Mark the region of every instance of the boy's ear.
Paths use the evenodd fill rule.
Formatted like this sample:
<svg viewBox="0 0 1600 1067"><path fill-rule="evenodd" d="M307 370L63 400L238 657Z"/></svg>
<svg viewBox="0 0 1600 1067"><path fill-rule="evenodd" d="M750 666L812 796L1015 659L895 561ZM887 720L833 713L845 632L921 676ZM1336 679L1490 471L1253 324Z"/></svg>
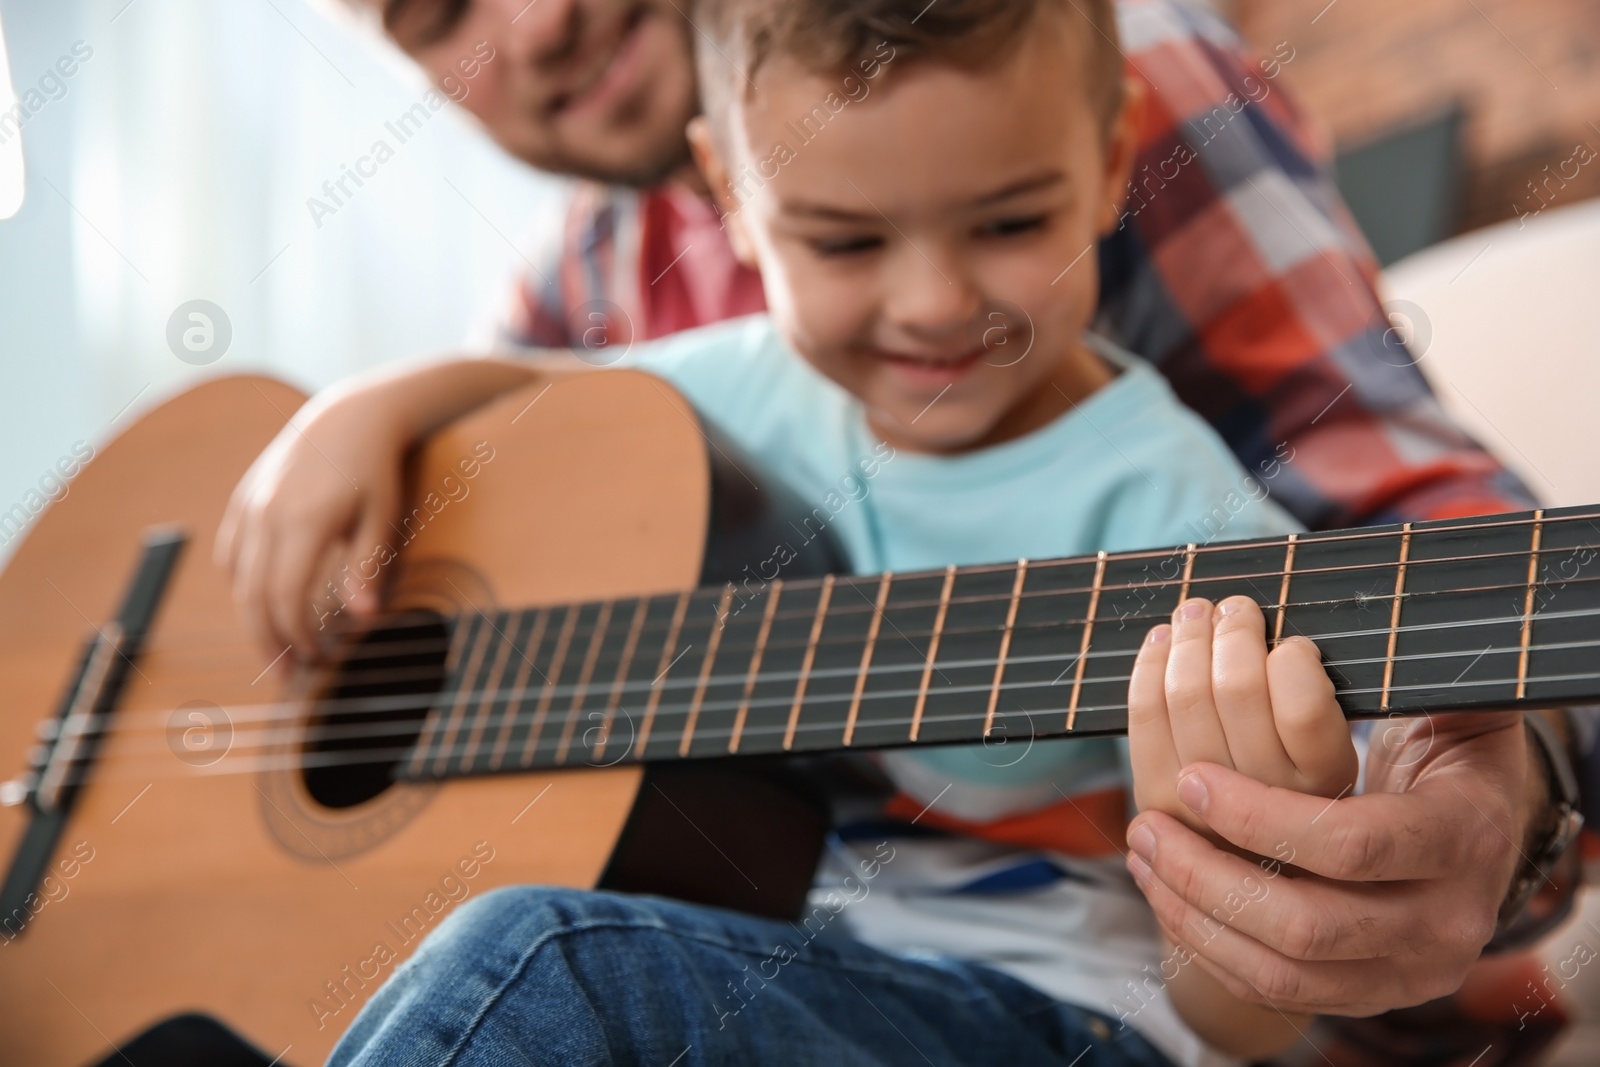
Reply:
<svg viewBox="0 0 1600 1067"><path fill-rule="evenodd" d="M1138 150L1138 137L1145 105L1145 83L1137 77L1127 76L1124 80L1123 103L1110 132L1105 151L1105 181L1097 227L1100 237L1107 236L1120 226L1127 199L1127 191Z"/></svg>
<svg viewBox="0 0 1600 1067"><path fill-rule="evenodd" d="M728 167L718 146L708 119L703 114L690 120L686 132L695 161L703 176L722 215L723 225L736 258L744 265L753 269L758 267L753 246L745 229L741 215L741 204L730 181Z"/></svg>

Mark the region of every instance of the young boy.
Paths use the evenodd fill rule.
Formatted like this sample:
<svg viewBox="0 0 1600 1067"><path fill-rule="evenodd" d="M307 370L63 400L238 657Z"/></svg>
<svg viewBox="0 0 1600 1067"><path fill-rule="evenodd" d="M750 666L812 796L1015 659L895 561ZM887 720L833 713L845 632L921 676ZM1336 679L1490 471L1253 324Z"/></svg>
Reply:
<svg viewBox="0 0 1600 1067"><path fill-rule="evenodd" d="M1153 371L1084 333L1096 298L1095 238L1118 225L1139 101L1125 87L1109 3L1084 1L704 0L696 10L705 111L690 136L741 260L760 270L771 315L691 332L628 356L672 383L762 467L817 502L850 474L862 488L833 521L857 572L895 571L1165 545L1193 539L1186 527L1253 482ZM1214 1064L1267 1054L1290 1043L1303 1021L1237 998L1191 952L1207 928L1160 931L1119 859L1131 775L1134 803L1204 826L1177 794L1179 768L1206 759L1301 792L1335 796L1354 784L1356 753L1313 645L1294 639L1267 653L1262 615L1252 602L1189 600L1140 647L1130 697L1130 745L1093 741L893 752L881 761L901 792L888 811L903 823L877 861L872 889L843 910L851 935L803 942L771 980L747 981L791 927L667 902L563 891L504 890L463 908L369 1004L335 1053L333 1062L508 1062L509 1048L530 1062L847 1063L928 1062ZM304 630L317 562L349 530L354 548L377 542L397 507L399 460L408 444L454 416L555 370L528 361L469 359L391 371L316 398L256 465L236 495L218 545L261 629ZM1290 520L1250 492L1225 536L1286 533ZM1282 866L1269 858L1235 896L1260 901ZM827 125L802 141L797 132L821 109ZM1149 867L1130 854L1126 869L1143 886ZM835 865L863 863L841 839Z"/></svg>

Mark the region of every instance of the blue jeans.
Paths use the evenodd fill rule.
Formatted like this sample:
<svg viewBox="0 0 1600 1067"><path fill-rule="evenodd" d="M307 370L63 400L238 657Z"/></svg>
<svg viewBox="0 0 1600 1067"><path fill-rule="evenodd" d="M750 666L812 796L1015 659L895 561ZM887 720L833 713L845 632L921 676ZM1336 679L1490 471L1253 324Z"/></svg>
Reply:
<svg viewBox="0 0 1600 1067"><path fill-rule="evenodd" d="M666 1067L779 1064L797 1067L1000 1064L1006 1067L1170 1067L1170 1062L1133 1031L1093 1012L1057 1002L1026 984L989 968L942 958L900 959L830 931L812 939L798 926L655 898L537 887L509 887L469 900L433 933L362 1009L332 1055L329 1066L574 1067L621 1064Z"/></svg>

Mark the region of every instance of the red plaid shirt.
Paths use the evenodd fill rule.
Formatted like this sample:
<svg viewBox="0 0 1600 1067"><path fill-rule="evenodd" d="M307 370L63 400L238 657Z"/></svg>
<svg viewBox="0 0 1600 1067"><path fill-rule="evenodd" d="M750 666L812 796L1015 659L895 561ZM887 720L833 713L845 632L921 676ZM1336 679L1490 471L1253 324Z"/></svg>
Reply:
<svg viewBox="0 0 1600 1067"><path fill-rule="evenodd" d="M1519 510L1533 505L1523 484L1449 421L1380 306L1375 262L1326 173L1327 147L1285 93L1278 76L1295 58L1287 43L1264 58L1251 54L1225 22L1169 0L1123 0L1118 6L1129 72L1147 84L1139 151L1122 226L1098 247L1102 284L1096 328L1161 369L1181 399L1208 419L1248 470L1292 455L1269 487L1277 501L1312 529ZM603 317L636 339L651 338L763 309L760 279L735 261L711 203L677 186L644 191L584 184L575 188L564 217L538 245L505 317L502 339L517 345L576 347Z"/></svg>

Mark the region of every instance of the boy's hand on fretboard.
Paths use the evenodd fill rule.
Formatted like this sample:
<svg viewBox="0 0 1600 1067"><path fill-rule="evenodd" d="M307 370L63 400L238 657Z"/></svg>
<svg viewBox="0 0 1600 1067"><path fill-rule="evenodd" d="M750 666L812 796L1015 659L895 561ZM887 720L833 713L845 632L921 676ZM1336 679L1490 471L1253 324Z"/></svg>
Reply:
<svg viewBox="0 0 1600 1067"><path fill-rule="evenodd" d="M1189 764L1205 761L1227 766L1268 785L1333 798L1353 792L1359 764L1347 723L1313 641L1293 636L1268 653L1264 615L1247 597L1231 597L1216 605L1204 599L1188 599L1174 612L1172 624L1155 627L1139 650L1129 688L1129 739L1137 810L1160 810L1217 840L1201 817L1186 804L1180 792L1180 774Z"/></svg>

